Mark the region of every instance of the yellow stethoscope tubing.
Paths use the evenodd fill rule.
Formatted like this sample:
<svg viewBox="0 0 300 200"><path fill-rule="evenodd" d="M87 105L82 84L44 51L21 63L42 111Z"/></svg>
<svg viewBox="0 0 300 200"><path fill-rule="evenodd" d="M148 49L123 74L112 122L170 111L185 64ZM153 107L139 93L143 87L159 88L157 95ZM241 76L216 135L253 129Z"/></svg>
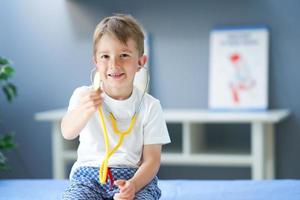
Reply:
<svg viewBox="0 0 300 200"><path fill-rule="evenodd" d="M107 179L108 167L108 161L109 159L116 151L122 144L124 140L124 137L129 134L132 130L136 121L136 111L131 120L131 121L130 125L128 129L124 131L120 131L117 127L117 123L115 118L111 112L109 116L112 123L113 130L116 134L120 136L119 140L116 146L110 151L109 148L109 141L107 127L105 122L104 117L102 106L99 106L98 111L99 116L104 137L106 153L103 161L100 168L99 173L99 179L101 184L105 183ZM100 83L101 81L99 72L97 72L94 77L93 86L93 90L98 90L100 87Z"/></svg>
<svg viewBox="0 0 300 200"><path fill-rule="evenodd" d="M100 183L103 184L106 182L107 178L108 166L108 162L109 158L113 155L122 144L124 140L124 137L129 134L132 130L136 121L136 112L132 118L130 125L128 129L124 131L120 131L117 127L116 119L114 118L112 113L110 113L110 117L112 124L112 125L114 132L120 136L117 144L110 152L109 148L109 144L108 133L106 124L104 120L104 116L103 112L102 107L99 107L98 111L100 119L101 119L101 125L103 130L105 143L106 153L104 159L100 168L99 177Z"/></svg>

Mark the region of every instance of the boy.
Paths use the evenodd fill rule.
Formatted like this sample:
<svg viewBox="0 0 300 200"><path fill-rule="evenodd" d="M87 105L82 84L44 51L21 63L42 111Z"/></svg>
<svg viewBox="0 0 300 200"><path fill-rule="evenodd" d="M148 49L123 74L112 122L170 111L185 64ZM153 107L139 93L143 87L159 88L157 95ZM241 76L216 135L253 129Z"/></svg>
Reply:
<svg viewBox="0 0 300 200"><path fill-rule="evenodd" d="M78 158L72 168L70 176L71 186L64 192L63 199L112 199L121 200L144 199L160 199L161 192L157 185L158 180L156 175L160 165L161 145L171 142L169 136L159 101L146 93L143 97L143 92L134 87L133 83L135 75L146 62L147 58L144 54L144 35L141 28L133 17L126 15L114 15L103 19L97 26L94 35L94 45L93 60L100 75L102 83L102 88L95 91L89 86L80 87L75 90L70 100L68 111L62 120L61 129L63 137L70 140L79 136ZM114 180L114 187L109 189L109 181L105 184L99 184L99 168L105 156L105 145L103 133L100 123L100 119L97 112L100 105L103 109L108 133L110 149L114 148L119 140L119 135L115 134L115 128L108 117L109 113L113 113L113 118L116 119L118 130L127 130L132 121L132 117L137 113L137 117L132 130L125 136L122 144L110 158L107 164Z"/></svg>

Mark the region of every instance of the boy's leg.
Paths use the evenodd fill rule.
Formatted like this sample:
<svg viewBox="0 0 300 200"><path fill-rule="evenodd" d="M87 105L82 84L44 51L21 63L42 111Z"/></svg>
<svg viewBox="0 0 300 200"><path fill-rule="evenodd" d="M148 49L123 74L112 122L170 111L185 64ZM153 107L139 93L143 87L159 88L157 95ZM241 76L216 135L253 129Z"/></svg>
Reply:
<svg viewBox="0 0 300 200"><path fill-rule="evenodd" d="M100 194L99 194L91 188L85 185L77 183L72 183L70 187L63 193L62 199L65 200L85 200L89 199L94 200L101 200L103 199Z"/></svg>
<svg viewBox="0 0 300 200"><path fill-rule="evenodd" d="M71 185L66 190L63 195L63 199L66 200L79 200L90 199L94 200L98 199L102 200L102 194L100 190L101 188L99 184L98 183L97 172L97 168L89 167L79 167L74 173L71 179Z"/></svg>
<svg viewBox="0 0 300 200"><path fill-rule="evenodd" d="M161 191L158 187L157 182L158 182L158 178L156 176L150 183L143 188L137 193L136 194L134 199L137 200L158 200L161 196Z"/></svg>

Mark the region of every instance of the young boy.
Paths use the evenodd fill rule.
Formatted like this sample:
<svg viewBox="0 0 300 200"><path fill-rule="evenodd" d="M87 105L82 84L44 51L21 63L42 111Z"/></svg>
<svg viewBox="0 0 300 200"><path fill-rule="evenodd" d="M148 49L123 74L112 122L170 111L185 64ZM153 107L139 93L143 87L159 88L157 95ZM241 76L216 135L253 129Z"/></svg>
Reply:
<svg viewBox="0 0 300 200"><path fill-rule="evenodd" d="M63 193L63 199L112 199L121 200L144 199L160 199L161 192L157 185L158 178L156 176L160 165L161 145L171 142L169 136L159 101L148 94L144 94L133 85L135 75L146 62L147 58L144 54L144 35L142 29L133 17L126 15L114 15L103 19L97 26L94 35L94 51L93 60L100 75L102 83L102 88L94 91L91 86L80 87L75 90L70 100L68 111L62 120L61 129L64 138L70 140L79 136L78 158L72 168L70 176L71 186ZM113 188L109 188L111 180L104 184L99 183L99 169L105 156L105 140L101 126L98 111L99 106L103 107L104 119L107 127L110 150L116 146L120 138L116 133L114 125L108 116L111 112L117 124L117 129L123 131L128 129L137 110L137 117L132 130L125 136L122 145L109 157L108 166L114 180Z"/></svg>

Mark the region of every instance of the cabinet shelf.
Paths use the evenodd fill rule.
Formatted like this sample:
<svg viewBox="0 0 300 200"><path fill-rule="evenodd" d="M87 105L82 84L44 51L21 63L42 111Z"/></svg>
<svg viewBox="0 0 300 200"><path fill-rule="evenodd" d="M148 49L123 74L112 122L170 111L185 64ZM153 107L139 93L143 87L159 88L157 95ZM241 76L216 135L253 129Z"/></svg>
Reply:
<svg viewBox="0 0 300 200"><path fill-rule="evenodd" d="M272 179L275 177L274 134L274 125L289 116L289 110L273 110L262 112L214 112L206 110L172 110L164 110L164 113L168 128L171 137L172 143L164 146L162 156L162 165L178 165L217 166L240 167L251 167L252 179ZM76 151L78 144L78 140L71 141L67 141L62 138L60 130L60 122L67 109L62 109L36 113L35 119L41 121L50 121L52 124L52 136L53 174L54 178L67 178L65 171L67 161L74 161L77 156ZM205 124L216 124L218 123L233 124L250 124L250 135L248 148L244 149L240 148L210 146L205 141Z"/></svg>
<svg viewBox="0 0 300 200"><path fill-rule="evenodd" d="M252 162L251 155L249 154L241 155L243 154L227 154L203 153L199 154L183 155L179 153L165 153L163 154L162 155L162 164L166 164L166 165L170 164L175 165L192 165L213 166L246 166L250 167Z"/></svg>

